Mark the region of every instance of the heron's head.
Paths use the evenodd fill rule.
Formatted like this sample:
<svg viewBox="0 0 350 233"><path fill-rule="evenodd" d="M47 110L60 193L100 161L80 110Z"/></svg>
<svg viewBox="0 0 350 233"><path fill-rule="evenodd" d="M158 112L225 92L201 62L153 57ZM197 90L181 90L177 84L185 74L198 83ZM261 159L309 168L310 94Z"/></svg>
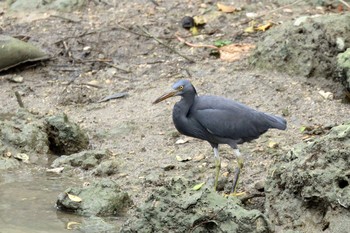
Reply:
<svg viewBox="0 0 350 233"><path fill-rule="evenodd" d="M188 93L197 94L197 93L194 87L189 80L180 80L173 84L172 89L161 96L154 101L153 104L159 103L160 102L168 98L175 96L183 96Z"/></svg>

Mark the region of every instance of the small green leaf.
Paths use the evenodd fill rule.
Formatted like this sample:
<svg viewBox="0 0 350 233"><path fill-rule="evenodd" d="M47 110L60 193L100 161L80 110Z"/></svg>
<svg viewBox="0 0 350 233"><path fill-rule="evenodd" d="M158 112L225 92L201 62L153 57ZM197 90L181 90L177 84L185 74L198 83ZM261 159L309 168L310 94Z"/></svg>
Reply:
<svg viewBox="0 0 350 233"><path fill-rule="evenodd" d="M201 182L203 183L198 184L194 186L193 186L192 190L196 191L202 188L202 187L205 183L206 182Z"/></svg>
<svg viewBox="0 0 350 233"><path fill-rule="evenodd" d="M232 42L229 40L218 40L214 42L214 45L218 47L220 47L231 44Z"/></svg>
<svg viewBox="0 0 350 233"><path fill-rule="evenodd" d="M301 128L300 126L300 132L302 132L302 133L306 130L306 126L302 126Z"/></svg>

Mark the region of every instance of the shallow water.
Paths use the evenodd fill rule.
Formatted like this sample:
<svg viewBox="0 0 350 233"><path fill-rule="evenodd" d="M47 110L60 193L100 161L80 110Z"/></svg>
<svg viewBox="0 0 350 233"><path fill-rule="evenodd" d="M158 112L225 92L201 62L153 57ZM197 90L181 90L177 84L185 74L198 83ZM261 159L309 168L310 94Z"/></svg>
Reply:
<svg viewBox="0 0 350 233"><path fill-rule="evenodd" d="M74 222L81 223L85 218L73 214L65 213L57 210L55 206L57 195L71 185L74 184L74 180L51 175L47 174L45 170L39 171L33 171L33 170L4 171L0 171L0 233L35 233L48 232L52 233L61 232L78 232L75 230L68 230L66 225L70 222Z"/></svg>

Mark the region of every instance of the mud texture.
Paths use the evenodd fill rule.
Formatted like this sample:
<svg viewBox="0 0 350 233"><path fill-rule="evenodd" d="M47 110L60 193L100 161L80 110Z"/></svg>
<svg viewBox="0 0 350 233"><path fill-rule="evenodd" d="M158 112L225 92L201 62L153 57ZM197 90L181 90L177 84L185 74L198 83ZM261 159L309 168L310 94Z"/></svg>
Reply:
<svg viewBox="0 0 350 233"><path fill-rule="evenodd" d="M266 209L268 217L280 232L284 232L288 229L296 230L288 232L347 232L350 227L350 223L348 220L350 217L350 162L349 158L350 154L350 123L335 127L326 135L308 144L302 144L297 146L287 154L277 159L274 166L270 169L265 188L266 196Z"/></svg>
<svg viewBox="0 0 350 233"><path fill-rule="evenodd" d="M246 210L240 206L238 199L234 198L226 198L216 192L210 188L205 188L195 191L188 187L189 183L181 178L174 178L166 185L153 193L135 213L124 225L120 231L125 233L132 232L175 232L225 232L236 233L270 232L269 222L263 214L257 210Z"/></svg>
<svg viewBox="0 0 350 233"><path fill-rule="evenodd" d="M72 187L67 189L63 192L59 194L57 201L57 208L64 211L74 212L74 213L85 216L120 216L125 212L125 208L131 206L132 201L127 193L122 191L117 183L109 179L101 179L101 180L93 182L90 184L86 184L85 187L80 188L78 187ZM73 195L79 197L82 201L76 201L71 199L68 194Z"/></svg>
<svg viewBox="0 0 350 233"><path fill-rule="evenodd" d="M278 26L269 31L261 42L257 43L257 47L254 53L250 58L250 62L252 66L264 69L275 70L293 75L299 75L307 77L326 78L337 79L337 55L350 47L350 42L346 39L350 37L350 14L342 15L326 15L302 16L293 21L288 22Z"/></svg>
<svg viewBox="0 0 350 233"><path fill-rule="evenodd" d="M83 150L88 148L89 142L88 136L87 136L86 132L82 130L78 124L69 121L67 115L63 114L64 115L50 117L46 121L46 129L48 136L50 150L54 153L58 155L67 155L79 152Z"/></svg>

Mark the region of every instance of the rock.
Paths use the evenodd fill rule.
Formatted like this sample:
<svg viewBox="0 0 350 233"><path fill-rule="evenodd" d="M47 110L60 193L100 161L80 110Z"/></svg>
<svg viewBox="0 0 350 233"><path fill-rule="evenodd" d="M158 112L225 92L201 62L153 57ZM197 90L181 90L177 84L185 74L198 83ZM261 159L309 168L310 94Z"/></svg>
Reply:
<svg viewBox="0 0 350 233"><path fill-rule="evenodd" d="M338 70L339 77L341 80L344 86L350 91L350 48L349 48L343 53L338 54L337 58Z"/></svg>
<svg viewBox="0 0 350 233"><path fill-rule="evenodd" d="M48 57L43 51L31 44L9 36L5 35L0 35L0 72L6 70L23 63L30 62L38 61L48 59Z"/></svg>
<svg viewBox="0 0 350 233"><path fill-rule="evenodd" d="M349 171L350 163L349 157L350 145L350 121L349 123L332 128L328 134L317 139L311 143L298 145L286 155L279 158L272 167L265 186L266 200L266 213L271 221L280 229L279 232L285 232L291 229L301 232L347 232L350 227L350 188L350 175Z"/></svg>
<svg viewBox="0 0 350 233"><path fill-rule="evenodd" d="M90 170L98 166L103 158L107 157L108 155L108 151L106 150L91 150L87 151L83 151L79 153L72 154L68 156L66 155L61 156L53 161L51 167L55 168L65 166L80 167L85 170Z"/></svg>
<svg viewBox="0 0 350 233"><path fill-rule="evenodd" d="M271 230L269 223L265 216L257 210L246 210L239 205L239 200L234 198L226 198L211 189L213 187L204 187L196 191L192 190L192 186L186 181L180 178L174 178L163 187L156 191L147 199L143 205L137 208L135 212L122 227L121 232L137 232L141 233L156 232L191 232L195 233L202 232L226 232L233 233L270 232Z"/></svg>
<svg viewBox="0 0 350 233"><path fill-rule="evenodd" d="M350 42L345 39L350 37L350 13L339 15L324 15L316 17L306 17L300 18L295 22L287 22L268 31L264 39L259 42L256 49L249 59L251 65L260 69L275 70L293 75L299 75L307 77L320 77L337 79L337 55L350 47Z"/></svg>
<svg viewBox="0 0 350 233"><path fill-rule="evenodd" d="M14 114L4 114L0 115L0 154L6 154L11 155L7 157L17 156L17 158L23 161L29 162L33 162L39 154L47 154L49 150L48 144L48 139L46 133L44 129L44 124L42 120L36 115L30 113L24 109L20 109L19 111Z"/></svg>
<svg viewBox="0 0 350 233"><path fill-rule="evenodd" d="M8 169L12 169L20 166L20 162L17 160L13 158L6 158L0 157L0 170Z"/></svg>
<svg viewBox="0 0 350 233"><path fill-rule="evenodd" d="M107 179L103 179L99 181L96 181L87 186L80 188L76 187L72 187L67 189L63 192L59 194L57 202L57 208L64 211L74 212L80 215L87 216L120 216L125 212L126 208L132 205L132 201L127 193L122 191L118 185L114 181ZM68 196L78 197L82 201L73 200Z"/></svg>
<svg viewBox="0 0 350 233"><path fill-rule="evenodd" d="M54 153L60 155L64 155L62 154L68 155L79 152L87 148L89 144L89 140L86 132L81 129L77 124L69 121L67 116L65 114L58 116L53 116L46 119L46 130L48 137L50 150Z"/></svg>
<svg viewBox="0 0 350 233"><path fill-rule="evenodd" d="M110 159L112 160L107 160L100 163L96 168L93 173L94 175L99 176L109 176L115 174L117 171L118 161L114 160L116 159Z"/></svg>

